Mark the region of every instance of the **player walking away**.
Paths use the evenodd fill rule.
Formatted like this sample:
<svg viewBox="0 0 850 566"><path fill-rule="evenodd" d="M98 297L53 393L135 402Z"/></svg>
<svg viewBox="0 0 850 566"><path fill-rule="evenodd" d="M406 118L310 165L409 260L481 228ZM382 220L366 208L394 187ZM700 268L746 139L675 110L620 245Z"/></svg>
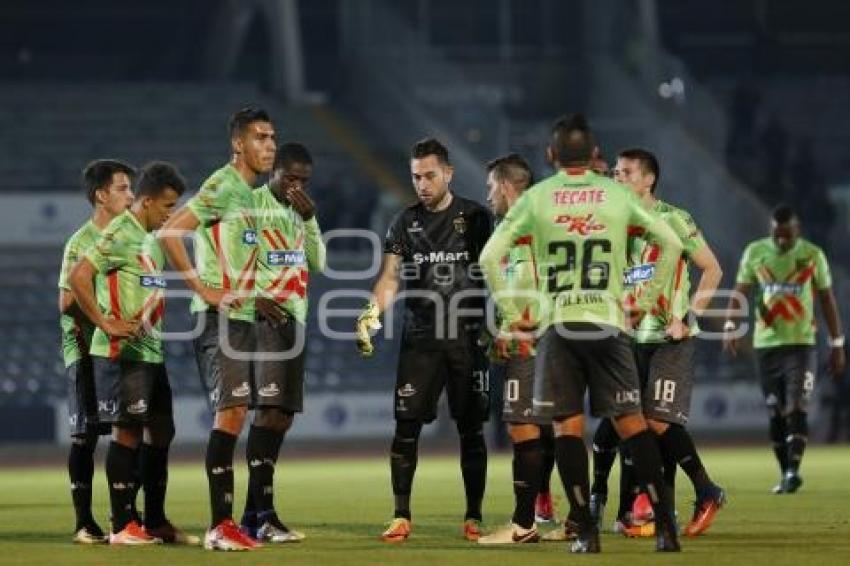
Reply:
<svg viewBox="0 0 850 566"><path fill-rule="evenodd" d="M633 456L637 478L651 496L658 524L657 550L678 552L679 548L670 497L664 486L661 457L655 440L641 412L639 381L621 302L628 234L645 233L660 244L660 256L656 264L657 279L650 280L634 308L645 312L654 305L681 252L681 243L664 221L643 207L629 189L588 169L596 144L582 115L559 119L554 125L548 150L550 161L558 165L558 172L528 190L512 207L482 252L481 264L497 305L512 331L534 331L535 323L526 322L508 294L498 265L519 237L530 239L534 257L542 274L537 287L553 311L545 317L535 368L535 399L553 411L558 469L579 527L579 537L571 546L572 553L600 552L599 531L589 512L588 456L583 440L583 404L585 389L589 390L591 410L595 416L613 418L617 430Z"/></svg>
<svg viewBox="0 0 850 566"><path fill-rule="evenodd" d="M506 544L538 542L540 538L535 519L535 503L542 487L543 467L542 427L551 428L551 416L533 416L532 402L534 383L533 343L511 337L505 326L499 335L494 338L491 357L499 362L490 370L498 369L505 372L503 416L513 445L513 480L515 503L511 524L477 540L481 544ZM488 200L496 217L502 217L533 182L532 172L527 162L518 154L510 154L490 162L487 166ZM523 242L514 246L503 260L503 269L510 288L522 289L536 287L533 257L529 245ZM532 300L527 300L520 310L527 320L538 320L538 305Z"/></svg>
<svg viewBox="0 0 850 566"><path fill-rule="evenodd" d="M476 261L492 229L491 215L481 205L453 194L449 187L453 171L446 148L437 140L430 138L416 143L412 149L410 164L413 183L419 202L401 211L389 228L384 247L384 263L371 300L357 320L358 348L363 355L370 355L373 350L369 330L380 326L379 317L392 303L398 293L401 278L406 281L404 324L395 391L394 410L396 425L390 459L395 508L394 518L381 537L386 542L404 542L411 532L410 496L417 460L419 436L423 425L436 419L437 403L443 389L447 390L450 411L460 437L461 467L466 495L466 510L463 530L466 540L476 541L480 536L481 506L485 487L487 456L482 427L487 418L489 399L486 360L476 341L483 325L484 304L483 283Z"/></svg>
<svg viewBox="0 0 850 566"><path fill-rule="evenodd" d="M64 247L62 265L59 278L59 303L63 356L68 377L69 427L72 434L68 462L72 499L76 516L74 542L85 544L105 543L108 539L93 517L91 508L94 467L94 455L98 436L110 433L109 424L98 423L94 375L89 350L95 326L80 310L73 295L68 278L72 268L95 243L111 220L126 210L132 203L131 181L136 172L128 164L114 160L96 160L87 165L82 176L88 199L94 208L93 216L69 238Z"/></svg>
<svg viewBox="0 0 850 566"><path fill-rule="evenodd" d="M280 447L296 413L303 411L304 363L306 343L307 288L309 272L323 271L325 264L325 248L315 213L315 205L304 191L312 175L313 161L308 149L299 143L286 143L278 149L274 167L269 184L254 191L258 230L257 287L256 307L258 351L266 355L288 353L291 359L258 360L255 373L256 395L253 401L254 418L249 435L259 441L250 446L246 455L249 466L249 487L241 525L260 541L275 543L297 542L303 539L304 535L288 528L279 518L274 508L274 471Z"/></svg>
<svg viewBox="0 0 850 566"><path fill-rule="evenodd" d="M164 255L152 232L162 226L185 189L185 183L175 168L168 163L154 162L145 166L140 173L132 207L111 221L96 244L72 270L70 282L81 310L97 326L92 339L91 353L94 367L100 420L112 424L112 439L106 459L106 470L110 491L112 526L109 543L121 545L144 545L165 542L197 545L200 540L177 529L166 518L164 504L167 486L168 450L174 435L172 394L165 368L160 334L164 309ZM145 495L144 527L131 515L131 505L135 492L135 451L140 445L141 477ZM97 289L93 281L98 274Z"/></svg>
<svg viewBox="0 0 850 566"><path fill-rule="evenodd" d="M725 499L725 492L712 482L685 427L688 418L694 375L693 361L695 337L700 331L695 318L704 312L722 276L720 265L690 214L655 197L660 171L657 159L650 151L637 148L620 151L613 178L630 187L646 207L664 219L682 241L684 249L672 278L666 282L656 305L635 330L636 360L640 376L644 414L650 427L657 435L665 469L665 479L670 492L674 494L674 480L677 465L681 466L691 480L696 493L695 511L684 531L687 536L695 536L707 530ZM594 438L594 483L591 490L591 513L597 521L601 521L607 495L607 478L613 464L619 440L610 421L602 421ZM625 278L629 301L633 301L641 294L655 267L656 245L635 237ZM632 524L627 512L632 508L634 490L628 483L620 492L620 505L616 524L626 536L642 535L652 536L653 524ZM702 273L692 302L690 295L689 263L694 264ZM630 477L631 471L627 464L624 474Z"/></svg>
<svg viewBox="0 0 850 566"><path fill-rule="evenodd" d="M735 292L729 302L729 318L725 324L724 347L733 355L737 354L740 339L734 335L738 324L731 318L741 305L740 296L748 296L752 290L755 294L755 327L753 344L756 351L762 388L768 410L770 436L781 473L781 482L773 488L773 494L795 493L803 483L799 472L808 436L807 408L814 386L816 371L816 326L813 302L816 293L830 334L829 370L834 378L840 379L845 369L844 337L832 285L832 280L826 256L820 248L802 237L798 217L790 207L782 204L773 211L770 237L757 240L747 245L741 258L736 280Z"/></svg>
<svg viewBox="0 0 850 566"><path fill-rule="evenodd" d="M259 176L272 171L276 149L275 132L270 117L264 110L248 107L238 111L230 118L231 162L212 174L187 204L175 213L165 225L160 240L172 266L179 271L194 294L191 307L203 331L194 344L200 374L215 414L206 454L206 470L209 483L212 521L205 538L205 548L212 550L249 550L256 547L256 541L241 531L232 518L234 494L233 463L234 447L245 420L254 389L249 356L256 350L255 313L253 294L258 246L252 187ZM247 442L250 454L270 453L278 449L254 429ZM195 269L190 261L182 235L197 229L195 245Z"/></svg>

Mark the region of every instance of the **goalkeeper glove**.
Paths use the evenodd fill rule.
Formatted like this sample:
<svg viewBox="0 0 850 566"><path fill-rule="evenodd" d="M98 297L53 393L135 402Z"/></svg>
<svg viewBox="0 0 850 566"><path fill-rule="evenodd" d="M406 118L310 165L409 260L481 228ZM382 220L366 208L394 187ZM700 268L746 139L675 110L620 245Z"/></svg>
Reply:
<svg viewBox="0 0 850 566"><path fill-rule="evenodd" d="M372 334L376 331L382 328L379 318L379 313L377 305L374 301L370 301L358 317L356 323L356 344L359 351L362 356L367 357L372 355L374 351L371 339Z"/></svg>

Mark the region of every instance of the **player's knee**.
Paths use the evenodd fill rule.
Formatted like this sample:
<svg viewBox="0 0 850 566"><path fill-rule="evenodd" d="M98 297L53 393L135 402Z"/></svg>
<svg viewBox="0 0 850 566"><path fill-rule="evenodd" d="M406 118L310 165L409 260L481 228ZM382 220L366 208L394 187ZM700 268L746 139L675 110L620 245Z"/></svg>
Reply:
<svg viewBox="0 0 850 566"><path fill-rule="evenodd" d="M238 406L217 411L215 417L214 428L228 433L232 435L238 436L244 424L247 414L248 408L245 406Z"/></svg>
<svg viewBox="0 0 850 566"><path fill-rule="evenodd" d="M512 424L508 426L508 433L513 443L516 444L532 440L540 439L540 430L538 426L531 424Z"/></svg>
<svg viewBox="0 0 850 566"><path fill-rule="evenodd" d="M555 437L568 436L572 436L583 437L584 431L584 418L582 414L578 414L561 419L557 419L553 421L553 429Z"/></svg>
<svg viewBox="0 0 850 566"><path fill-rule="evenodd" d="M641 413L637 412L618 416L614 418L614 425L620 438L625 440L630 438L647 430L647 425L646 421Z"/></svg>
<svg viewBox="0 0 850 566"><path fill-rule="evenodd" d="M288 431L291 426L294 419L294 414L290 412L285 412L279 408L261 408L255 410L253 424L256 426L271 429L278 433L284 433Z"/></svg>
<svg viewBox="0 0 850 566"><path fill-rule="evenodd" d="M670 423L665 422L654 419L647 419L647 424L652 431L657 435L661 435L665 433L669 428L671 426Z"/></svg>
<svg viewBox="0 0 850 566"><path fill-rule="evenodd" d="M804 437L808 435L808 429L807 416L806 412L798 409L799 410L793 410L788 414L786 423L787 431L790 435L798 435Z"/></svg>
<svg viewBox="0 0 850 566"><path fill-rule="evenodd" d="M161 448L168 448L175 437L175 428L172 419L163 419L151 423L145 430L145 436L144 441L153 446Z"/></svg>
<svg viewBox="0 0 850 566"><path fill-rule="evenodd" d="M596 452L608 452L616 450L620 439L610 419L602 419L597 428L593 438L593 450Z"/></svg>
<svg viewBox="0 0 850 566"><path fill-rule="evenodd" d="M112 427L112 441L121 445L133 449L137 448L143 437L143 431L141 425L119 424Z"/></svg>

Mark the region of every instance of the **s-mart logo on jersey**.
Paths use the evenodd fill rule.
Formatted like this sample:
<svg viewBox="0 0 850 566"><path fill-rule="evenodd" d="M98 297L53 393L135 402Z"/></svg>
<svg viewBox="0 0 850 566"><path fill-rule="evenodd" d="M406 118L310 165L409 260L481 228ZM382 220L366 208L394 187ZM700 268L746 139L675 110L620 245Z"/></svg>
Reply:
<svg viewBox="0 0 850 566"><path fill-rule="evenodd" d="M606 229L605 225L598 222L594 219L592 214L588 214L583 216L574 216L566 214L562 214L555 218L555 224L564 224L567 232L577 234L581 236L587 236L593 233L604 232Z"/></svg>
<svg viewBox="0 0 850 566"><path fill-rule="evenodd" d="M305 252L302 250L275 250L267 252L267 261L270 266L293 266L305 264Z"/></svg>
<svg viewBox="0 0 850 566"><path fill-rule="evenodd" d="M161 276L142 275L140 278L140 285L146 288L150 288L154 287L163 289L167 287L167 283L165 278Z"/></svg>

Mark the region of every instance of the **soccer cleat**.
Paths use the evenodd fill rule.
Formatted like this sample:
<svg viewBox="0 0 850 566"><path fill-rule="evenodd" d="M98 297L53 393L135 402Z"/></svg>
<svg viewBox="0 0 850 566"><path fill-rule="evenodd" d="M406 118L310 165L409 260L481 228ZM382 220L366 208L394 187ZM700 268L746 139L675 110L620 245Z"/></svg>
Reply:
<svg viewBox="0 0 850 566"><path fill-rule="evenodd" d="M656 525L654 521L644 523L638 524L624 524L620 532L626 537L631 538L646 538L656 536Z"/></svg>
<svg viewBox="0 0 850 566"><path fill-rule="evenodd" d="M109 539L102 530L96 523L93 522L82 526L74 533L73 542L79 544L105 544L109 542Z"/></svg>
<svg viewBox="0 0 850 566"><path fill-rule="evenodd" d="M777 495L784 494L785 492L783 485L783 479L781 476L779 483L778 483L771 489L771 493Z"/></svg>
<svg viewBox="0 0 850 566"><path fill-rule="evenodd" d="M594 523L601 532L602 528L602 524L604 516L604 512L607 501L607 494L597 493L591 493L589 503L589 512Z"/></svg>
<svg viewBox="0 0 850 566"><path fill-rule="evenodd" d="M547 492L548 493L538 493L535 502L535 521L538 523L542 523L553 522L555 515L553 502L551 493Z"/></svg>
<svg viewBox="0 0 850 566"><path fill-rule="evenodd" d="M571 540L575 540L578 536L579 530L578 524L568 519L564 523L563 527L554 529L542 537L541 540L547 542L562 542Z"/></svg>
<svg viewBox="0 0 850 566"><path fill-rule="evenodd" d="M256 539L261 541L275 544L290 543L295 543L300 542L306 538L304 534L290 529L275 517L271 520L264 522L262 526L257 529L257 534Z"/></svg>
<svg viewBox="0 0 850 566"><path fill-rule="evenodd" d="M477 544L488 545L536 543L541 539L536 524L533 524L531 528L526 529L514 523L512 523L504 527L489 535L482 536L478 539Z"/></svg>
<svg viewBox="0 0 850 566"><path fill-rule="evenodd" d="M465 519L462 529L464 538L471 542L477 542L482 536L480 525L480 521L476 519Z"/></svg>
<svg viewBox="0 0 850 566"><path fill-rule="evenodd" d="M671 529L668 527L659 527L656 539L656 552L680 552L681 548L678 539L675 528Z"/></svg>
<svg viewBox="0 0 850 566"><path fill-rule="evenodd" d="M598 529L594 526L586 532L579 534L577 538L570 547L570 552L575 554L594 553L600 553L601 549Z"/></svg>
<svg viewBox="0 0 850 566"><path fill-rule="evenodd" d="M410 536L412 529L412 524L410 520L400 517L395 517L390 523L388 528L382 533L381 538L382 541L388 543L400 543L405 541Z"/></svg>
<svg viewBox="0 0 850 566"><path fill-rule="evenodd" d="M231 519L225 519L215 527L207 531L204 540L204 548L208 550L237 551L244 551L256 549L261 545L246 534L241 531L238 525Z"/></svg>
<svg viewBox="0 0 850 566"><path fill-rule="evenodd" d="M144 528L136 520L129 522L119 533L111 533L109 536L109 545L141 546L146 545L159 544L163 543L162 539L154 537L147 533Z"/></svg>
<svg viewBox="0 0 850 566"><path fill-rule="evenodd" d="M177 528L167 520L166 523L158 527L152 528L145 528L146 533L153 537L161 539L166 544L171 544L195 546L200 545L201 541L200 537L194 535L188 534Z"/></svg>
<svg viewBox="0 0 850 566"><path fill-rule="evenodd" d="M685 527L684 532L685 536L692 537L697 536L705 532L711 525L718 511L724 504L726 500L725 490L715 485L711 487L710 491L696 501L694 505L694 514L689 524Z"/></svg>
<svg viewBox="0 0 850 566"><path fill-rule="evenodd" d="M803 480L797 472L789 470L782 479L781 485L784 493L791 494L796 492L803 484Z"/></svg>
<svg viewBox="0 0 850 566"><path fill-rule="evenodd" d="M634 524L638 524L654 520L654 512L648 496L646 493L640 493L634 500L632 508L632 521Z"/></svg>

